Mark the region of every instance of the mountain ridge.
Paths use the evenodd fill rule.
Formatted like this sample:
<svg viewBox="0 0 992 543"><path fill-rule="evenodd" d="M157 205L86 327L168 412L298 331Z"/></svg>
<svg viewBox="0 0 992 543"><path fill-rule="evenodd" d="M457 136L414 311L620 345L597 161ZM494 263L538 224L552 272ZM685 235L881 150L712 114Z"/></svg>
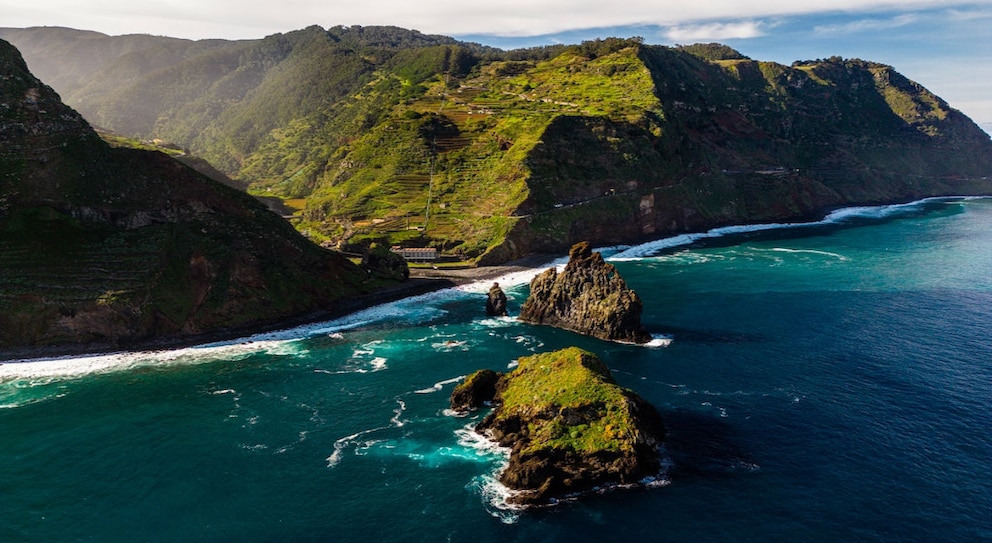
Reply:
<svg viewBox="0 0 992 543"><path fill-rule="evenodd" d="M961 113L887 65L836 57L784 65L753 60L722 44L699 44L675 48L646 45L639 39L609 39L566 46L503 51L393 27L313 27L256 40L198 45L210 50L152 71L104 94L102 103L82 109L101 125L140 137L156 136L192 149L230 176L250 184L252 193L306 200L295 226L317 241L356 251L374 242L434 247L480 264L494 264L535 252L563 252L577 241L612 244L733 224L817 219L830 209L847 205L902 202L928 196L990 193L987 175L992 169L992 140Z"/></svg>
<svg viewBox="0 0 992 543"><path fill-rule="evenodd" d="M77 112L62 103L57 93L33 76L15 47L0 39L0 274L0 350L5 358L14 352L39 348L53 353L118 348L165 340L186 342L234 330L253 329L351 306L353 297L376 292L393 282L375 278L343 256L312 244L252 197L211 180L160 152L109 147Z"/></svg>

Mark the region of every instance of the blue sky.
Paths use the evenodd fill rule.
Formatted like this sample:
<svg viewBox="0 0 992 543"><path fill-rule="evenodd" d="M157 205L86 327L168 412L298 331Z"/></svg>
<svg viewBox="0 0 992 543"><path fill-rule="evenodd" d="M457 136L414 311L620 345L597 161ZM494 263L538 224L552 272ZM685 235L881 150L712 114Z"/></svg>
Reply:
<svg viewBox="0 0 992 543"><path fill-rule="evenodd" d="M250 39L313 25L393 25L506 48L580 41L607 36L642 36L648 43L668 45L718 41L730 45L751 58L789 64L793 61L838 56L883 62L930 89L992 133L992 2L940 0L695 0L691 2L666 0L503 0L483 3L460 0L368 0L364 2L333 0L190 0L46 0L42 2L0 0L0 25L8 27L61 26L99 31L109 34L145 33L195 39L205 38Z"/></svg>

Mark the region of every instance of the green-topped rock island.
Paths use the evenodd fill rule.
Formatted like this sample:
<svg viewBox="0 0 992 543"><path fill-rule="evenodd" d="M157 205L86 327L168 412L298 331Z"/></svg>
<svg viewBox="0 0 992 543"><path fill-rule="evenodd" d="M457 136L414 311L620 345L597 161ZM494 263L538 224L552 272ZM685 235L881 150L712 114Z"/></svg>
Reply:
<svg viewBox="0 0 992 543"><path fill-rule="evenodd" d="M466 378L452 393L451 408L457 411L465 411L490 402L496 407L475 429L511 451L509 463L499 477L499 481L514 492L508 502L524 506L551 505L562 499L610 486L631 485L653 480L660 470L659 448L666 432L663 420L654 407L630 390L617 385L608 368L595 354L571 346L562 350L519 358L517 367L510 373L497 375L495 385L479 386L492 381L492 370L483 370Z"/></svg>

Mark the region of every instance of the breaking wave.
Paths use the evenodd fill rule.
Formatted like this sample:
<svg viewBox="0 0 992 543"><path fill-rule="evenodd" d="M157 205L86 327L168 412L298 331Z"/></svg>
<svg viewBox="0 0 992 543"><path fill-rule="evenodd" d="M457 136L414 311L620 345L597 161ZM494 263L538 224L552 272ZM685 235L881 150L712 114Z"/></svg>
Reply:
<svg viewBox="0 0 992 543"><path fill-rule="evenodd" d="M668 249L689 245L701 240L719 238L733 235L782 229L803 228L843 223L854 219L883 219L917 209L926 204L941 201L950 201L970 199L972 197L934 197L907 203L876 206L856 206L843 208L833 211L818 221L790 223L772 223L749 225L737 225L715 228L704 232L683 234L654 241L628 248L618 252L606 259L615 261L633 260L655 255Z"/></svg>
<svg viewBox="0 0 992 543"><path fill-rule="evenodd" d="M428 394L441 391L445 385L456 383L467 377L464 375L453 378L435 383L432 387L413 391L417 394Z"/></svg>

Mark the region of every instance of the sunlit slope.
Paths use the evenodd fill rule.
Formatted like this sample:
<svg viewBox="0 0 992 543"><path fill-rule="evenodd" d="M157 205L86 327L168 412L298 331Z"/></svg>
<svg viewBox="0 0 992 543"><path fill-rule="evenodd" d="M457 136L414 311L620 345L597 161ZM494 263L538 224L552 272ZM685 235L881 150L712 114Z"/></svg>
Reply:
<svg viewBox="0 0 992 543"><path fill-rule="evenodd" d="M120 83L82 114L125 135L162 138L206 159L256 194L291 199L299 211L294 226L320 243L356 250L373 242L436 247L459 258L492 264L536 251L564 252L573 242L615 243L735 223L809 219L837 206L900 201L941 194L988 193L992 142L973 122L922 87L882 64L837 58L797 62L790 66L753 60L725 46L710 44L673 48L645 45L639 40L612 39L519 51L502 51L392 27L311 27L299 31L220 45L192 42L179 59Z"/></svg>

